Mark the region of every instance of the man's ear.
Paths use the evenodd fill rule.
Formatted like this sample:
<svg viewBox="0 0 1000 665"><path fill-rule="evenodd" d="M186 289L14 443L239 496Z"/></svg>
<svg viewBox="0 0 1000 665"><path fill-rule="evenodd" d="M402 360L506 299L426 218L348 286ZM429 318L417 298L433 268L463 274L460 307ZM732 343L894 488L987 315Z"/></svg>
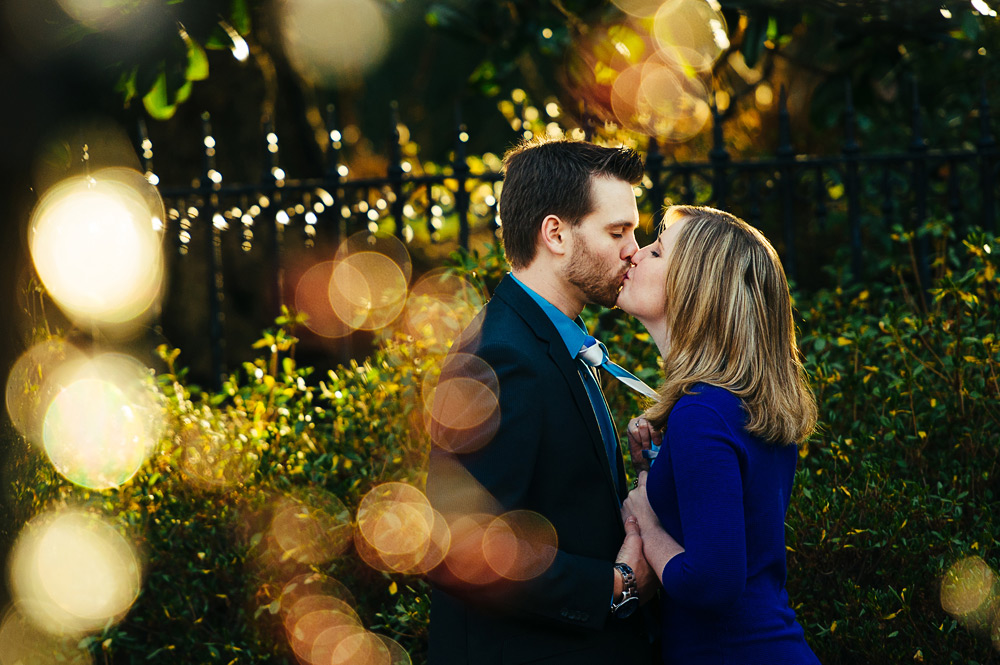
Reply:
<svg viewBox="0 0 1000 665"><path fill-rule="evenodd" d="M570 237L569 230L569 225L556 215L548 215L542 221L540 230L541 240L546 249L552 254L561 256L566 254L569 250Z"/></svg>

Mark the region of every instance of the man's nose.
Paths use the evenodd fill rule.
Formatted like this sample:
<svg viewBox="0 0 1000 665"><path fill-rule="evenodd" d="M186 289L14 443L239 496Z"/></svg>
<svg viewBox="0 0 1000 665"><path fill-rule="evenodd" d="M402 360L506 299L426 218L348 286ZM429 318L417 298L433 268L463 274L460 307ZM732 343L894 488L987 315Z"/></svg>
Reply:
<svg viewBox="0 0 1000 665"><path fill-rule="evenodd" d="M624 260L632 261L634 256L639 250L634 234L628 234L628 241L622 251L621 258Z"/></svg>

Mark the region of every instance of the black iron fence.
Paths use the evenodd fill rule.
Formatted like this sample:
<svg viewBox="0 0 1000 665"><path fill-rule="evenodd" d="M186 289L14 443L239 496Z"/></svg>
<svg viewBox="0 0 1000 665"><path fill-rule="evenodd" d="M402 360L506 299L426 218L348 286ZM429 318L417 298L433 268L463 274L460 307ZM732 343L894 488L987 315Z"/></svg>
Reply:
<svg viewBox="0 0 1000 665"><path fill-rule="evenodd" d="M772 158L734 160L727 149L723 123L713 108L712 149L706 162L668 163L656 141L650 141L639 209L658 217L665 203L694 203L727 209L760 228L775 243L790 279L808 284L820 266L841 260L855 280L866 278L868 262L895 224L915 230L931 219L950 219L959 232L972 223L996 232L998 160L985 84L975 114L979 123L976 144L948 150L929 147L923 135L921 105L913 82L908 147L890 153L866 154L856 140L856 117L848 88L841 150L836 154L817 156L798 154L794 147L785 91L780 92L777 119L778 147ZM330 144L324 173L311 178L292 179L280 167L278 139L271 127L264 127L262 144L267 154L264 176L259 182L225 183L216 168L216 146L208 114L202 116L203 170L192 187L161 186L168 213L164 228L189 274L194 263L205 287L208 341L212 377L220 377L224 367L225 294L248 280L258 285L243 299L273 316L284 302L287 248L333 245L359 230L388 228L406 243L469 247L471 235L496 232L501 175L493 169L472 170L467 159L468 131L457 113L452 160L432 172L415 173L414 162L402 156L395 108L385 176L356 178L341 160L342 136L331 110L326 118ZM926 237L917 235L917 267L924 284L928 283L929 257ZM140 127L141 151L148 176L153 173L152 150L144 128ZM252 263L241 259L240 255L258 255ZM239 273L251 265L254 275Z"/></svg>

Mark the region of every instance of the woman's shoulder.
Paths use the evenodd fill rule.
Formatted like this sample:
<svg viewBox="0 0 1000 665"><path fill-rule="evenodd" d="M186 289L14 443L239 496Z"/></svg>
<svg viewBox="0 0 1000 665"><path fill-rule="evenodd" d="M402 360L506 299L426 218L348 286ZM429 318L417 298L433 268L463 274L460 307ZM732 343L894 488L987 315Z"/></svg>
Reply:
<svg viewBox="0 0 1000 665"><path fill-rule="evenodd" d="M689 393L682 396L673 407L672 414L690 407L700 407L714 412L721 419L738 428L743 426L746 420L746 412L741 399L733 393L725 388L703 383L698 383L689 388Z"/></svg>
<svg viewBox="0 0 1000 665"><path fill-rule="evenodd" d="M734 408L741 409L742 405L740 398L730 391L724 388L704 383L697 383L689 388L689 392L681 397L676 403L675 408L686 406L699 405L717 409L729 410Z"/></svg>

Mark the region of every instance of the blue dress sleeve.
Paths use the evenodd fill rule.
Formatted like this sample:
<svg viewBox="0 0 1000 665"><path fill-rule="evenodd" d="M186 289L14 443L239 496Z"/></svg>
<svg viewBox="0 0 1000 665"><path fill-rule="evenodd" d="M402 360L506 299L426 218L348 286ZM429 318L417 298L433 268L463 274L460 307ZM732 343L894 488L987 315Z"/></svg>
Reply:
<svg viewBox="0 0 1000 665"><path fill-rule="evenodd" d="M663 588L675 603L705 610L722 610L736 601L746 588L747 560L742 478L740 460L745 454L726 420L714 408L698 403L676 407L668 419L666 442L669 446L677 497L677 503L685 551L674 557L665 565L662 575Z"/></svg>

